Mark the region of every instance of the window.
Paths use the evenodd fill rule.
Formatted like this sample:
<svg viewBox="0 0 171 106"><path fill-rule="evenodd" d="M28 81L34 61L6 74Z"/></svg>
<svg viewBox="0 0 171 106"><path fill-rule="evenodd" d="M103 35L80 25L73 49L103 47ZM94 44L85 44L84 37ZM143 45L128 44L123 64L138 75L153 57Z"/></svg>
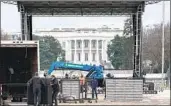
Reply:
<svg viewBox="0 0 171 106"><path fill-rule="evenodd" d="M91 61L96 61L95 58L96 57L96 53L93 53L93 60Z"/></svg>
<svg viewBox="0 0 171 106"><path fill-rule="evenodd" d="M78 41L77 44L77 48L81 48L81 41Z"/></svg>
<svg viewBox="0 0 171 106"><path fill-rule="evenodd" d="M87 48L88 48L88 40L85 40L84 43L84 47Z"/></svg>
<svg viewBox="0 0 171 106"><path fill-rule="evenodd" d="M96 48L96 41L94 39L92 42L92 48Z"/></svg>
<svg viewBox="0 0 171 106"><path fill-rule="evenodd" d="M74 49L75 47L75 41L73 39L71 42L71 48Z"/></svg>
<svg viewBox="0 0 171 106"><path fill-rule="evenodd" d="M102 49L102 40L101 40L97 43L99 43L99 49Z"/></svg>
<svg viewBox="0 0 171 106"><path fill-rule="evenodd" d="M99 59L101 62L102 58L102 53L100 51L99 55Z"/></svg>
<svg viewBox="0 0 171 106"><path fill-rule="evenodd" d="M78 55L78 61L81 61L80 53L76 54Z"/></svg>
<svg viewBox="0 0 171 106"><path fill-rule="evenodd" d="M88 61L88 53L85 53L85 61Z"/></svg>
<svg viewBox="0 0 171 106"><path fill-rule="evenodd" d="M74 61L74 53L70 54L72 55L72 61Z"/></svg>

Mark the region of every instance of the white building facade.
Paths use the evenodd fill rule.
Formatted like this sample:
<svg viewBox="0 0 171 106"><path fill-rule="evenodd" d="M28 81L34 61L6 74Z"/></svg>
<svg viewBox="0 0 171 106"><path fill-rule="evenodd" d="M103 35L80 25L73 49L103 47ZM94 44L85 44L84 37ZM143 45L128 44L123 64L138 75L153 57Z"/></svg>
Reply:
<svg viewBox="0 0 171 106"><path fill-rule="evenodd" d="M44 36L46 35L55 37L61 43L62 47L65 51L65 60L70 62L82 64L94 64L98 65L101 64L105 65L107 63L111 64L110 63L107 54L107 45L109 44L110 40L114 38L115 35L121 35L123 34L123 30L116 28L108 28L107 26L103 26L102 28L62 28L60 29L56 28L52 30L40 30L35 32L34 34L42 36Z"/></svg>

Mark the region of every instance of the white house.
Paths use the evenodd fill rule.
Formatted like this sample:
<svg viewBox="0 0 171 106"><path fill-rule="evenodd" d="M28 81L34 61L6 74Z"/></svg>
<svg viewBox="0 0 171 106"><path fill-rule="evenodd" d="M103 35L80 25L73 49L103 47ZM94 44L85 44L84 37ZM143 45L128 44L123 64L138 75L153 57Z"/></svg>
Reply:
<svg viewBox="0 0 171 106"><path fill-rule="evenodd" d="M107 54L107 46L111 39L113 39L115 35L119 35L122 36L124 31L118 28L110 28L106 26L104 26L100 28L55 28L51 30L46 30L44 29L35 31L34 34L42 36L46 35L55 37L55 38L59 40L62 46L62 47L65 51L65 59L70 62L82 64L95 64L97 65L102 64L104 65L110 63ZM113 68L111 67L113 66L109 65L104 66L107 68Z"/></svg>

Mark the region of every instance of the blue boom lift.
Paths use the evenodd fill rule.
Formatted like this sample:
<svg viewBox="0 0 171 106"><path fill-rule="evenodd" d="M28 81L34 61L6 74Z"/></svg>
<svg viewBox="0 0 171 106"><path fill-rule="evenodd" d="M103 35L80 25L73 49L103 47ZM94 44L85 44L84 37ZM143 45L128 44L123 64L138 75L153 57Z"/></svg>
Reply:
<svg viewBox="0 0 171 106"><path fill-rule="evenodd" d="M101 65L98 66L94 65L86 65L88 64L84 65L80 64L76 64L64 62L55 61L57 62L53 62L51 65L49 70L48 71L48 75L50 75L54 70L59 69L67 69L76 70L87 71L88 73L86 76L86 78L93 78L93 77L97 79L99 83L99 87L100 85L102 88L103 84L103 78L104 80L103 72L104 74L103 70L103 66Z"/></svg>

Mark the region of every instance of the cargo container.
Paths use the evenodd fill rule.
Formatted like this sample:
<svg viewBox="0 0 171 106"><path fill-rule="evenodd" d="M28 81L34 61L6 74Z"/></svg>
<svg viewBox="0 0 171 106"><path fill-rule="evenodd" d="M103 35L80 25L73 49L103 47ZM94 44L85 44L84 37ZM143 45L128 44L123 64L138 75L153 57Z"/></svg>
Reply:
<svg viewBox="0 0 171 106"><path fill-rule="evenodd" d="M20 100L26 96L27 88L27 81L33 76L35 72L39 72L40 68L39 61L40 61L39 56L39 41L1 41L0 54L0 83L2 86L2 96L6 99L5 97L12 97L13 99L13 101L17 101L17 98L21 99Z"/></svg>

